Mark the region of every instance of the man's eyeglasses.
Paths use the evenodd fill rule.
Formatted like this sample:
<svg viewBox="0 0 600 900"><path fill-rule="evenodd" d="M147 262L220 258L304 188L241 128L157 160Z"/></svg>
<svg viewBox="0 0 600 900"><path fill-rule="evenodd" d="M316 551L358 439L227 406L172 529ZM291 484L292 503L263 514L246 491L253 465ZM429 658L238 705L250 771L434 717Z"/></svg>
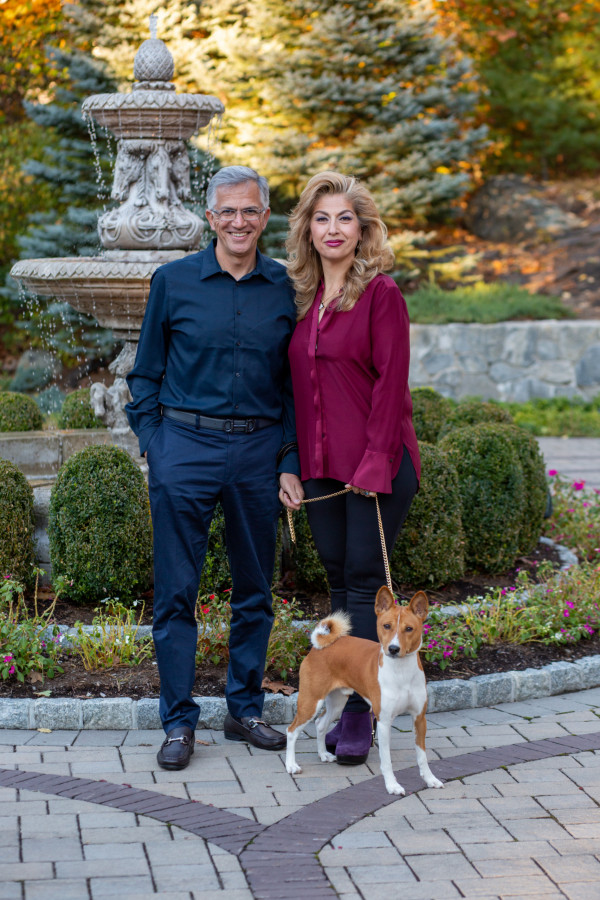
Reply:
<svg viewBox="0 0 600 900"><path fill-rule="evenodd" d="M255 221L266 211L266 207L262 209L251 207L239 210L231 208L225 208L219 211L212 209L210 211L216 219L226 222L234 221L239 211L245 221Z"/></svg>

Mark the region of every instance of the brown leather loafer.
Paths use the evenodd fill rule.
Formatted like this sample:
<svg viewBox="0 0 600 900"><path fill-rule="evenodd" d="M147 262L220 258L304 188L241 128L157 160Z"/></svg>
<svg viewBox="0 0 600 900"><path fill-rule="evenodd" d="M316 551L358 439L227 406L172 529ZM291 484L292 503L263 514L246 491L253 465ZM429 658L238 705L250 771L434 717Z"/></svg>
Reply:
<svg viewBox="0 0 600 900"><path fill-rule="evenodd" d="M236 741L245 741L260 749L271 750L280 750L285 748L287 741L286 735L268 726L264 721L254 717L243 717L236 719L229 713L225 717L224 728L225 739Z"/></svg>
<svg viewBox="0 0 600 900"><path fill-rule="evenodd" d="M191 756L194 752L194 733L188 726L180 726L169 731L157 755L158 764L163 768L169 770L179 770L184 768L189 764Z"/></svg>

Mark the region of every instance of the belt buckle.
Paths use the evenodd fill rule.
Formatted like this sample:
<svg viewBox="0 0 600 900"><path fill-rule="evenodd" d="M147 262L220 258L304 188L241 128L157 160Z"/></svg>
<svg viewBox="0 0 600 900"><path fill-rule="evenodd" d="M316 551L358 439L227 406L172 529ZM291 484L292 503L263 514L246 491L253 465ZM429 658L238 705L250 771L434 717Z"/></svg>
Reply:
<svg viewBox="0 0 600 900"><path fill-rule="evenodd" d="M256 428L256 420L254 419L249 419L246 421L245 428L245 432L248 433L252 433Z"/></svg>
<svg viewBox="0 0 600 900"><path fill-rule="evenodd" d="M230 433L234 431L234 421L231 419L226 419L224 422L224 431L228 433Z"/></svg>

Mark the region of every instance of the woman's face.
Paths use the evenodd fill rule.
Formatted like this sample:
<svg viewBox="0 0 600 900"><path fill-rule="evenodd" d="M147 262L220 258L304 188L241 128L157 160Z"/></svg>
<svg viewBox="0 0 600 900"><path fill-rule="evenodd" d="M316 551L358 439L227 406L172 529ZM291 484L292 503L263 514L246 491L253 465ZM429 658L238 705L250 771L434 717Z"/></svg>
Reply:
<svg viewBox="0 0 600 900"><path fill-rule="evenodd" d="M344 194L328 194L317 199L310 223L310 234L312 243L322 259L333 263L346 264L348 268L354 258L356 247L361 237L361 226L348 196Z"/></svg>

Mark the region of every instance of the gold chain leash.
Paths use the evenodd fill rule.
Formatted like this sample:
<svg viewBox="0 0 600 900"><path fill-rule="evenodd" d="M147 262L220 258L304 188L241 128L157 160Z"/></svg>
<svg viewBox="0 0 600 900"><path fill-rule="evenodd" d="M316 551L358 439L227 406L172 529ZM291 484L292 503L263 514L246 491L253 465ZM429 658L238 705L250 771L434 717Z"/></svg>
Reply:
<svg viewBox="0 0 600 900"><path fill-rule="evenodd" d="M374 495L375 499L378 523L386 581L388 589L393 593L392 583L382 521L378 496L376 492ZM301 500L302 504L312 503L343 495L350 492L350 487L345 489L319 497ZM296 535L293 520L292 510L286 507L288 525L292 542L296 545Z"/></svg>

